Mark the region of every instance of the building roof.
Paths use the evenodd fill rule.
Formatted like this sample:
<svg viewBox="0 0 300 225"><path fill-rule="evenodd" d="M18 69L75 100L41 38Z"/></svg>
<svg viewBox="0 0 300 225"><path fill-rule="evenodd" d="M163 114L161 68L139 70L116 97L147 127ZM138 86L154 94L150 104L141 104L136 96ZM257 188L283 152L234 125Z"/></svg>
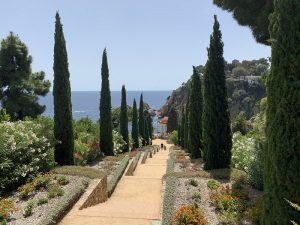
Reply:
<svg viewBox="0 0 300 225"><path fill-rule="evenodd" d="M164 117L160 120L160 124L168 124L168 117Z"/></svg>

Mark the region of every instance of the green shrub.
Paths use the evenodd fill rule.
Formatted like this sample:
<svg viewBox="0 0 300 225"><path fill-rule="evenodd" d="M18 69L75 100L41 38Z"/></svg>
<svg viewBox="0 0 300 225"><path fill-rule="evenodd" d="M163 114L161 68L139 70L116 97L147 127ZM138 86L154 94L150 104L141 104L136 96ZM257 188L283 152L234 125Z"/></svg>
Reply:
<svg viewBox="0 0 300 225"><path fill-rule="evenodd" d="M27 183L18 188L19 193L19 197L22 199L24 199L28 197L29 197L30 194L35 190L35 186L33 182L28 182L30 183Z"/></svg>
<svg viewBox="0 0 300 225"><path fill-rule="evenodd" d="M26 206L24 210L23 216L26 217L28 217L32 215L34 206L34 202L33 201L29 201Z"/></svg>
<svg viewBox="0 0 300 225"><path fill-rule="evenodd" d="M36 190L39 190L44 188L44 189L48 188L48 187L50 183L53 178L54 177L50 174L46 174L42 175L39 175L35 178L33 182Z"/></svg>
<svg viewBox="0 0 300 225"><path fill-rule="evenodd" d="M196 187L198 186L198 181L196 179L192 178L190 179L189 179L188 183L193 186Z"/></svg>
<svg viewBox="0 0 300 225"><path fill-rule="evenodd" d="M70 182L68 177L60 175L61 176L56 176L55 178L57 181L59 185L66 185Z"/></svg>
<svg viewBox="0 0 300 225"><path fill-rule="evenodd" d="M201 194L198 192L196 193L192 196L193 201L198 205L200 205L201 201Z"/></svg>
<svg viewBox="0 0 300 225"><path fill-rule="evenodd" d="M240 133L234 133L233 137L232 158L232 167L245 171L248 175L248 180L251 185L258 189L262 190L263 186L263 145L262 141L251 135L251 133L243 137Z"/></svg>
<svg viewBox="0 0 300 225"><path fill-rule="evenodd" d="M263 207L262 209L263 205L263 200L261 196L260 198L258 198L248 210L248 214L251 220L252 221L258 224L260 223L260 219L262 218Z"/></svg>
<svg viewBox="0 0 300 225"><path fill-rule="evenodd" d="M57 197L62 196L64 195L64 191L60 186L56 185L51 185L49 188L47 196L49 197L47 198L53 198Z"/></svg>
<svg viewBox="0 0 300 225"><path fill-rule="evenodd" d="M46 137L52 137L51 131L45 131L43 125L33 121L18 121L16 122L8 122L0 123L0 195L7 190L12 190L28 180L28 178L35 176L40 172L44 172L47 171L54 166L53 149L52 141Z"/></svg>
<svg viewBox="0 0 300 225"><path fill-rule="evenodd" d="M37 200L37 204L38 206L48 203L48 199L46 198L40 198Z"/></svg>
<svg viewBox="0 0 300 225"><path fill-rule="evenodd" d="M174 143L174 145L177 145L178 143L178 133L176 130L172 132L169 138L172 143Z"/></svg>
<svg viewBox="0 0 300 225"><path fill-rule="evenodd" d="M214 179L210 179L209 181L208 179L207 185L209 189L216 189L220 187L220 182Z"/></svg>

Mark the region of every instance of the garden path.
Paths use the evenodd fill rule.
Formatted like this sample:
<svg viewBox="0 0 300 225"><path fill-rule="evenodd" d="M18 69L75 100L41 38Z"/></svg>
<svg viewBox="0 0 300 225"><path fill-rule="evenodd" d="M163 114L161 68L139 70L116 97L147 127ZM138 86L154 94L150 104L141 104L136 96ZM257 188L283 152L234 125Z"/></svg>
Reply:
<svg viewBox="0 0 300 225"><path fill-rule="evenodd" d="M166 167L170 146L163 140L158 139L153 141L154 146L163 143L167 146L167 151L161 150L157 153L153 155L153 158L147 158L145 165L141 163L142 156L133 176L123 176L119 182L114 192L107 202L88 208L79 211L79 206L75 205L73 208L61 222L60 225L141 225L148 225L153 224L161 219L162 187L162 178L166 171Z"/></svg>

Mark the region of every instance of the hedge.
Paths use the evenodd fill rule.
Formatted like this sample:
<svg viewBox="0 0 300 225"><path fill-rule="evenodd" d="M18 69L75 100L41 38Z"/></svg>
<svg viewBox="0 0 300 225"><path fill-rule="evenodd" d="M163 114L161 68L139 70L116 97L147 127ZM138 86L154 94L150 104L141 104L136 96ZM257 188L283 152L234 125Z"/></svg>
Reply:
<svg viewBox="0 0 300 225"><path fill-rule="evenodd" d="M118 182L121 178L129 162L129 156L125 156L122 160L120 164L116 169L113 174L111 179L108 181L107 188L108 196L110 197L112 194L114 190L117 185Z"/></svg>
<svg viewBox="0 0 300 225"><path fill-rule="evenodd" d="M38 224L39 225L51 225L58 224L58 223L67 213L78 200L85 190L88 185L89 181L86 179L82 179L81 181L68 192L63 196L61 198L55 205L51 207L51 208L45 215Z"/></svg>

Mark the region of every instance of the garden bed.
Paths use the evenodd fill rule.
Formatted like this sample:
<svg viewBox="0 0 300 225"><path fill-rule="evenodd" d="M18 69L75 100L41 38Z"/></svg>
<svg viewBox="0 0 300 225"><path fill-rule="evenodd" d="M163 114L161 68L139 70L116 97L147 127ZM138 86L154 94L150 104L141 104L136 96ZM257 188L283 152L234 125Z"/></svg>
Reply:
<svg viewBox="0 0 300 225"><path fill-rule="evenodd" d="M174 188L173 203L169 202L172 206L171 218L183 216L187 207L192 207L195 203L198 209L200 209L203 216L208 221L210 225L227 224L233 225L242 224L253 225L259 219L260 207L258 203L261 195L261 192L250 187L246 182L246 174L242 171L234 169L227 169L208 171L203 170L203 164L201 160L191 161L188 156L182 151L175 151L174 172L169 171L165 179L172 178L173 184L171 183ZM219 187L213 190L209 187L208 183L217 183Z"/></svg>
<svg viewBox="0 0 300 225"><path fill-rule="evenodd" d="M78 199L86 187L90 179L76 176L53 174L47 174L45 175L41 175L33 181L22 186L16 191L11 194L8 199L14 204L14 209L8 219L10 221L6 224L16 225L33 224L39 224L43 220L42 224L53 224L53 221L60 219L66 212Z"/></svg>

